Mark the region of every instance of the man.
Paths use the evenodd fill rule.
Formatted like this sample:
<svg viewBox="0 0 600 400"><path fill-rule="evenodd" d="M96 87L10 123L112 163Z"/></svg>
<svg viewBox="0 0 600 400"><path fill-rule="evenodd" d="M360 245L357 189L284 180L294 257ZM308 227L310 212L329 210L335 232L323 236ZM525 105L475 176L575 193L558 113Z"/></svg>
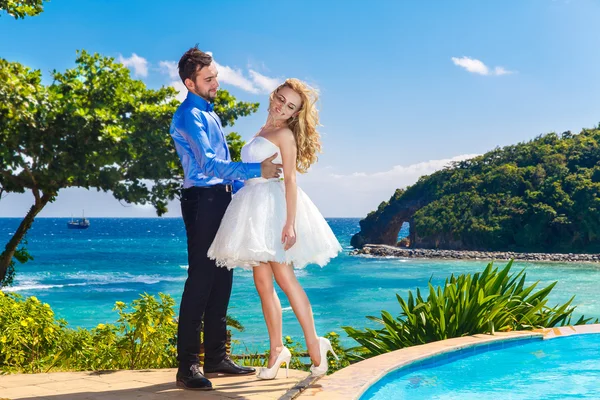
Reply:
<svg viewBox="0 0 600 400"><path fill-rule="evenodd" d="M217 77L218 72L211 56L199 50L197 46L188 50L181 58L178 65L179 74L188 91L187 97L174 114L170 129L170 133L173 139L184 170L184 187L181 198L182 214L187 232L188 266L188 277L186 281L180 307L177 347L179 367L176 378L177 386L194 390L212 390L212 384L200 371L198 358L201 326L204 320L204 348L205 352L204 373L241 374L253 373L254 369L236 365L226 354L226 314L232 286L233 271L219 267L207 257L207 252L216 234L233 192L242 186L242 180L259 177L276 178L280 176L282 164L273 164L276 154L259 164L232 162L220 120L213 110L213 104L219 85Z"/></svg>

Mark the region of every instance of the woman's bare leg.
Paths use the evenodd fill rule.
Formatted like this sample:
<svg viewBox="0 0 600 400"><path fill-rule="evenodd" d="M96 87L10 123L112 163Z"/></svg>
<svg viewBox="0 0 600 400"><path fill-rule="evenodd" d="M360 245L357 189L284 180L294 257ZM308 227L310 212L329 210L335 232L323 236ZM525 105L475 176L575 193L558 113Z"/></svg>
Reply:
<svg viewBox="0 0 600 400"><path fill-rule="evenodd" d="M267 327L270 343L270 356L267 368L272 367L275 362L277 357L283 348L282 335L282 311L280 301L274 288L273 279L273 272L269 263L262 263L258 266L253 268L253 275L256 288L261 300L263 314Z"/></svg>
<svg viewBox="0 0 600 400"><path fill-rule="evenodd" d="M291 306L303 330L304 335L308 352L314 365L318 366L321 360L318 337L316 333L313 315L311 305L307 296L304 290L298 281L291 265L270 262L271 270L275 277L277 283L287 296Z"/></svg>

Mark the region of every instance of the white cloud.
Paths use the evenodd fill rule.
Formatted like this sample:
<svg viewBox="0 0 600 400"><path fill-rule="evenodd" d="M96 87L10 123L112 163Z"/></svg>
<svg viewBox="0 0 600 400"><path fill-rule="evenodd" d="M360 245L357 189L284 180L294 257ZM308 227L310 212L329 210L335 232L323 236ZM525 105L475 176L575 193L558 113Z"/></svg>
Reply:
<svg viewBox="0 0 600 400"><path fill-rule="evenodd" d="M255 86L253 82L244 76L243 72L239 69L235 69L228 66L224 66L214 61L217 68L219 74L218 77L220 82L234 86L248 92L257 94L261 91Z"/></svg>
<svg viewBox="0 0 600 400"><path fill-rule="evenodd" d="M176 62L174 61L160 61L159 63L159 67L161 72L168 75L172 79L178 79L179 77L178 66Z"/></svg>
<svg viewBox="0 0 600 400"><path fill-rule="evenodd" d="M181 101L182 102L187 96L188 91L184 84L179 80L177 81L172 81L170 84L174 89L178 91L178 93L176 96L177 100Z"/></svg>
<svg viewBox="0 0 600 400"><path fill-rule="evenodd" d="M482 61L468 57L464 56L460 58L454 57L451 58L454 64L465 69L469 72L478 74L486 76L491 75L504 75L514 73L513 71L507 71L504 67L498 66L492 69L485 65Z"/></svg>
<svg viewBox="0 0 600 400"><path fill-rule="evenodd" d="M118 61L128 68L132 68L136 76L147 77L148 75L148 62L145 58L141 57L134 53L133 53L131 57L125 58L119 54Z"/></svg>
<svg viewBox="0 0 600 400"><path fill-rule="evenodd" d="M178 66L177 62L173 61L159 61L159 69L161 73L169 76L169 78L173 80L168 84L175 89L179 93L175 96L179 101L183 101L186 98L188 91L187 89L180 79L178 70Z"/></svg>
<svg viewBox="0 0 600 400"><path fill-rule="evenodd" d="M250 68L249 73L254 83L264 92L269 93L276 89L282 82L280 79L275 78L271 78L261 74L251 69Z"/></svg>
<svg viewBox="0 0 600 400"><path fill-rule="evenodd" d="M404 188L415 183L419 177L430 174L445 167L454 161L459 161L475 157L475 154L466 154L446 159L426 161L405 166L401 165L394 166L390 170L372 173L358 172L341 174L335 172L333 167L312 168L306 175L299 175L298 180L300 186L309 196L321 211L324 216L331 217L349 217L364 216L369 212L375 209L383 201L387 201L397 188Z"/></svg>
<svg viewBox="0 0 600 400"><path fill-rule="evenodd" d="M460 58L452 57L452 61L453 61L455 65L465 68L467 71L483 75L488 75L489 69L484 63L479 60L468 58L470 57L464 57Z"/></svg>
<svg viewBox="0 0 600 400"><path fill-rule="evenodd" d="M249 78L241 69L238 69L222 65L215 61L214 61L219 72L219 78L220 82L234 86L251 93L258 94L267 94L273 91L282 81L281 79L268 77L254 70L250 69L248 71Z"/></svg>
<svg viewBox="0 0 600 400"><path fill-rule="evenodd" d="M505 69L502 67L495 67L494 72L495 75L501 75L512 74L513 72L514 71L509 71Z"/></svg>

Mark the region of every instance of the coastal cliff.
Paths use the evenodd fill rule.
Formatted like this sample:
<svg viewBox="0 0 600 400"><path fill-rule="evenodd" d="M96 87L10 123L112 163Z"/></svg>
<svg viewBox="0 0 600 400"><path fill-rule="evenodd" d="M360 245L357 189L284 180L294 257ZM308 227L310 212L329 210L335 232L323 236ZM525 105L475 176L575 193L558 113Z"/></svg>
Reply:
<svg viewBox="0 0 600 400"><path fill-rule="evenodd" d="M578 135L567 131L561 134L551 133L540 136L531 141L496 149L475 158L455 163L440 171L420 178L414 185L396 191L389 201L383 203L360 222L360 232L353 236L351 243L356 249L368 244L396 245L398 233L404 221L410 223L409 247L427 249L564 253L600 253L600 128L582 130Z"/></svg>

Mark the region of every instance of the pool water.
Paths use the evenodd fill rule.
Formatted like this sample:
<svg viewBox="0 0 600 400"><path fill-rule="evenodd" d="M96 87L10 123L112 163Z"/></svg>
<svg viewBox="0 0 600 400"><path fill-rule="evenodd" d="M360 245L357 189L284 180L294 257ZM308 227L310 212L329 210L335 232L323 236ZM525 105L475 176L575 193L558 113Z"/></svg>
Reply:
<svg viewBox="0 0 600 400"><path fill-rule="evenodd" d="M450 354L438 356L397 370L386 375L362 395L360 400L425 399L459 399L463 400L504 399L600 399L600 334L583 334L547 340L529 339L498 343L460 350Z"/></svg>

